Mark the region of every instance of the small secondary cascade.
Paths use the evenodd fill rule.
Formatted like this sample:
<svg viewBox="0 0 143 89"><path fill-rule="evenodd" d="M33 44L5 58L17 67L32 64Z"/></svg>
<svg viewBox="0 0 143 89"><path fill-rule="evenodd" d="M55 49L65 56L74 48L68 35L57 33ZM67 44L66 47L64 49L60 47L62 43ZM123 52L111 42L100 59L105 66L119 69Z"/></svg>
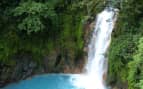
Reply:
<svg viewBox="0 0 143 89"><path fill-rule="evenodd" d="M83 87L86 89L106 89L105 84L105 77L107 74L107 69L108 65L107 60L108 62L106 55L111 39L111 34L117 17L118 11L119 10L110 7L106 7L102 12L98 14L96 21L95 29L94 30L92 34L92 37L88 46L88 59L87 63L85 67L86 72L75 82L76 86Z"/></svg>

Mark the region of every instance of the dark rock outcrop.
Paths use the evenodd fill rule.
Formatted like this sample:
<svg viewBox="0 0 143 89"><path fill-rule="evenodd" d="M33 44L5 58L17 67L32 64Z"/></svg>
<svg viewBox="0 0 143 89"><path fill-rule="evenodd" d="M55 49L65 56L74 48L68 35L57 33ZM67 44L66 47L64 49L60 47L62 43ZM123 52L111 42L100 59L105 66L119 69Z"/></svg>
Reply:
<svg viewBox="0 0 143 89"><path fill-rule="evenodd" d="M0 72L0 87L2 87L9 83L18 81L23 79L27 79L26 78L31 76L35 74L41 73L44 71L42 71L43 69L39 67L37 63L34 61L33 61L31 56L26 54L27 55L19 55L15 57L13 61L14 63L12 65L8 65L0 63L0 69L1 67Z"/></svg>

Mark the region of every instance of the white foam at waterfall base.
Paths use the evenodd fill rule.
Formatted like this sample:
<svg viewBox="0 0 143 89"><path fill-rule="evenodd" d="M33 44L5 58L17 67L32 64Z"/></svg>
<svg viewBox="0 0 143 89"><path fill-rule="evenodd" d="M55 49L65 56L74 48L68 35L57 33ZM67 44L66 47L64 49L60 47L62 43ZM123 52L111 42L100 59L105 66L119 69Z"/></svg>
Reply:
<svg viewBox="0 0 143 89"><path fill-rule="evenodd" d="M106 55L111 39L111 35L117 16L117 10L112 8L106 8L105 10L98 14L94 31L93 32L91 40L88 46L88 59L87 63L85 67L86 72L78 76L77 75L75 79L76 80L72 80L73 84L79 88L86 89L106 89L105 80L104 78L103 80L103 76L105 77L107 74L107 59ZM74 77L72 78L74 79Z"/></svg>

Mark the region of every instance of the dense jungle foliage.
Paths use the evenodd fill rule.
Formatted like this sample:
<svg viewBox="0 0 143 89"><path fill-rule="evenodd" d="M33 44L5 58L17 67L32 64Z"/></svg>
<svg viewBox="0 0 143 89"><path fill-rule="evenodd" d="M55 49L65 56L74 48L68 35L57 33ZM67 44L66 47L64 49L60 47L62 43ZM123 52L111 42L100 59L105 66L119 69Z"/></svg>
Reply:
<svg viewBox="0 0 143 89"><path fill-rule="evenodd" d="M121 87L123 87L128 84L128 88L127 89L143 89L143 49L142 50L143 44L143 10L143 1L141 0L124 0L126 1L122 3L119 14L117 23L112 36L112 42L110 46L109 55L109 79L110 83L116 84ZM126 89L127 88L120 88L122 89Z"/></svg>
<svg viewBox="0 0 143 89"><path fill-rule="evenodd" d="M18 55L23 55L28 54L32 56L31 59L35 61L41 66L43 62L43 58L55 52L62 58L63 62L67 62L67 65L74 66L72 65L81 59L82 61L82 56L84 55L83 48L85 44L84 41L84 24L90 19L94 19L97 13L99 13L108 3L104 2L107 0L1 0L0 3L0 60L0 64L13 66L16 65L15 58ZM114 85L123 89L143 89L143 35L143 4L143 0L119 0L121 1L110 0L112 2L112 6L118 7L120 9L117 22L112 36L112 43L111 43L108 55L109 57L109 62L108 83ZM123 87L127 85L127 88ZM63 65L63 63L60 64Z"/></svg>
<svg viewBox="0 0 143 89"><path fill-rule="evenodd" d="M90 1L86 0L1 0L0 3L0 60L0 87L5 85L5 83L18 80L23 79L36 73L40 70L42 72L64 72L72 72L70 71L76 67L74 66L79 66L80 61L83 61L83 57L84 51L83 53L84 41L84 32L83 28L89 18L91 19L101 8L97 10L93 8L98 6L103 8L103 4L100 4L100 2L105 0Z"/></svg>
<svg viewBox="0 0 143 89"><path fill-rule="evenodd" d="M68 56L72 58L70 59L75 59L82 54L82 49L84 45L83 34L83 25L88 18L97 12L97 10L94 10L95 5L101 6L102 5L98 4L100 0L96 1L92 1L88 2L87 0L1 0L0 3L0 26L1 30L0 35L0 62L4 63L8 63L14 66L14 62L10 60L15 57L13 56L22 54L27 53L32 55L33 59L39 62L42 58L54 50L58 51L62 56L68 54Z"/></svg>
<svg viewBox="0 0 143 89"><path fill-rule="evenodd" d="M97 0L93 1L83 0L1 0L0 3L0 60L0 87L4 85L5 83L22 79L24 79L32 75L39 73L39 69L42 73L56 72L57 73L62 72L71 73L77 66L80 70L84 62L82 62L84 58L83 57L84 53L83 48L85 44L84 30L84 26L89 20L94 20L96 13L104 8L104 4L99 2L101 1L103 2L106 0ZM76 73L80 71L78 69Z"/></svg>

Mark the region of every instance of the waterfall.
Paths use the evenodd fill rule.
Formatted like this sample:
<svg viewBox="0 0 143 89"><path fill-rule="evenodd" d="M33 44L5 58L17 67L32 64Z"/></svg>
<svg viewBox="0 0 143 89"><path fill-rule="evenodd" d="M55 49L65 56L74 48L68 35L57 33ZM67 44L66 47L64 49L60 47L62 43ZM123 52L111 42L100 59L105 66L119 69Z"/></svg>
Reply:
<svg viewBox="0 0 143 89"><path fill-rule="evenodd" d="M117 14L116 10L112 8L106 8L104 11L99 14L98 14L96 22L95 28L92 35L91 41L88 47L89 48L88 55L88 62L86 66L86 70L87 70L86 72L91 79L89 80L93 80L93 82L97 83L92 85L96 85L96 88L93 89L105 89L103 85L104 85L104 79L102 79L106 76L107 70L107 60L106 53L108 49L111 39L111 34L116 20Z"/></svg>
<svg viewBox="0 0 143 89"><path fill-rule="evenodd" d="M88 46L88 59L87 63L85 67L86 72L81 76L80 77L76 82L76 86L84 87L84 89L106 89L105 84L105 78L107 74L107 70L108 62L106 54L111 40L111 35L117 16L118 10L110 7L106 8L102 11L102 12L97 15L96 24L93 32L92 37Z"/></svg>
<svg viewBox="0 0 143 89"><path fill-rule="evenodd" d="M105 8L102 12L98 14L94 31L93 30L92 36L90 42L88 46L88 58L87 63L85 67L85 72L81 74L53 74L37 76L36 78L36 76L32 79L30 79L24 80L19 83L13 84L1 89L106 89L105 79L107 72L107 55L106 57L107 52L111 39L111 34L117 17L117 13L118 13L116 9L107 7L109 8Z"/></svg>

